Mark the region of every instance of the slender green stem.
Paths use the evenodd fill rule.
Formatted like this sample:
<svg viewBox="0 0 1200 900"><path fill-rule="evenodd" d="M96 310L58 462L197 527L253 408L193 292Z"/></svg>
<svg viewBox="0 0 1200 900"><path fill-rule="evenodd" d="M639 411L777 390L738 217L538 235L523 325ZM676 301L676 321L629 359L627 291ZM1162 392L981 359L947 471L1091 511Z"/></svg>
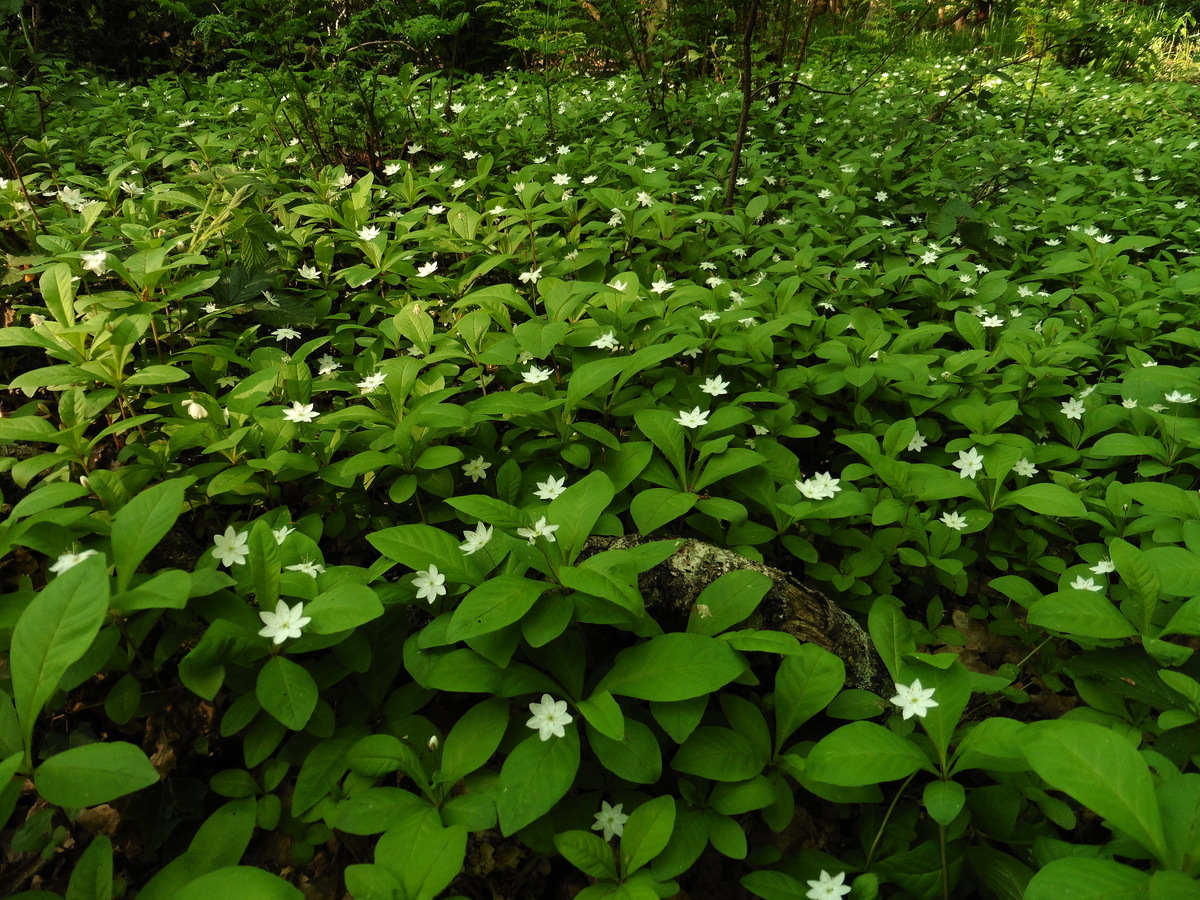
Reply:
<svg viewBox="0 0 1200 900"><path fill-rule="evenodd" d="M868 851L864 867L864 871L869 871L873 862L879 844L888 822L895 808L898 801L916 774L914 771L898 788L885 814L884 818Z"/></svg>

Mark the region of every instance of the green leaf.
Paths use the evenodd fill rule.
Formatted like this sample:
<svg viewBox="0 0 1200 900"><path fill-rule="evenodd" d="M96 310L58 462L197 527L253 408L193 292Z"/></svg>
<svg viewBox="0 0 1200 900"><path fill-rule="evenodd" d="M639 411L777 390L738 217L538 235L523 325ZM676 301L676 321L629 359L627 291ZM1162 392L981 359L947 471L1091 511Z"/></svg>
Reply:
<svg viewBox="0 0 1200 900"><path fill-rule="evenodd" d="M547 582L534 580L518 575L500 575L486 581L466 595L453 612L446 636L449 641L458 641L493 632L519 621L543 593L552 586Z"/></svg>
<svg viewBox="0 0 1200 900"><path fill-rule="evenodd" d="M783 872L773 870L762 869L748 873L740 879L740 884L756 896L768 900L806 900L809 889L795 878Z"/></svg>
<svg viewBox="0 0 1200 900"><path fill-rule="evenodd" d="M229 866L206 873L193 881L173 895L173 900L212 900L216 897L252 897L256 900L303 900L303 893L278 876L257 868L245 866Z"/></svg>
<svg viewBox="0 0 1200 900"><path fill-rule="evenodd" d="M372 621L383 614L383 607L376 593L369 586L348 582L341 582L304 605L304 614L311 617L312 621L306 629L314 634L330 634L353 629Z"/></svg>
<svg viewBox="0 0 1200 900"><path fill-rule="evenodd" d="M555 533L556 540L561 545L564 558L568 564L572 564L590 535L597 521L613 500L615 492L612 482L606 474L598 470L592 472L566 490L550 503L546 513L549 523L558 525L559 529Z"/></svg>
<svg viewBox="0 0 1200 900"><path fill-rule="evenodd" d="M619 704L608 691L597 690L587 699L580 702L577 707L589 724L602 734L611 739L619 741L624 737L625 720Z"/></svg>
<svg viewBox="0 0 1200 900"><path fill-rule="evenodd" d="M1039 514L1058 517L1086 517L1087 511L1080 497L1064 487L1050 483L1038 483L1007 492L1000 499L999 506L1003 507L1020 506Z"/></svg>
<svg viewBox="0 0 1200 900"><path fill-rule="evenodd" d="M577 367L573 370L567 384L566 401L566 411L574 410L583 399L591 396L601 387L607 385L628 366L628 361L625 357L619 356L591 361Z"/></svg>
<svg viewBox="0 0 1200 900"><path fill-rule="evenodd" d="M151 879L138 895L139 900L174 900L181 889L203 875L217 869L236 865L244 855L255 828L256 816L256 802L252 796L226 803L206 819L194 836L186 852L172 860Z"/></svg>
<svg viewBox="0 0 1200 900"><path fill-rule="evenodd" d="M361 730L340 734L325 739L309 750L300 766L292 796L291 806L294 815L302 815L327 796L337 783L345 774L349 765L347 755Z"/></svg>
<svg viewBox="0 0 1200 900"><path fill-rule="evenodd" d="M682 744L698 725L707 707L708 695L703 694L694 698L678 701L651 702L651 711L656 721L671 738L676 743Z"/></svg>
<svg viewBox="0 0 1200 900"><path fill-rule="evenodd" d="M1116 432L1105 434L1083 453L1087 458L1105 460L1115 457L1134 456L1147 456L1162 461L1166 455L1162 442L1150 436Z"/></svg>
<svg viewBox="0 0 1200 900"><path fill-rule="evenodd" d="M578 566L560 566L559 579L566 587L614 604L637 616L643 616L646 606L637 586L637 574L631 561L610 555L621 551L607 551L588 558Z"/></svg>
<svg viewBox="0 0 1200 900"><path fill-rule="evenodd" d="M981 844L965 848L965 854L971 869L981 882L997 900L1022 900L1029 882L1034 874L1031 868L1011 855Z"/></svg>
<svg viewBox="0 0 1200 900"><path fill-rule="evenodd" d="M905 617L903 607L899 600L891 595L877 598L872 604L868 616L868 629L876 649L894 681L899 679L904 657L916 651L916 646L912 623Z"/></svg>
<svg viewBox="0 0 1200 900"><path fill-rule="evenodd" d="M384 867L372 864L352 864L345 869L344 876L347 891L354 900L392 900L403 895L403 887L399 880Z"/></svg>
<svg viewBox="0 0 1200 900"><path fill-rule="evenodd" d="M25 746L29 749L36 719L42 708L58 688L59 681L68 668L85 654L99 631L107 611L109 587L103 556L93 556L81 562L57 577L33 599L17 621L11 640L10 665L16 711L22 726Z"/></svg>
<svg viewBox="0 0 1200 900"><path fill-rule="evenodd" d="M1190 772L1163 778L1156 787L1167 847L1167 865L1178 870L1194 870L1196 860L1200 860L1200 774Z"/></svg>
<svg viewBox="0 0 1200 900"><path fill-rule="evenodd" d="M655 445L680 476L685 471L684 452L684 429L674 421L675 416L668 411L655 409L644 409L635 411L634 418L639 431Z"/></svg>
<svg viewBox="0 0 1200 900"><path fill-rule="evenodd" d="M692 509L698 500L697 494L664 488L649 488L637 494L630 505L630 513L639 532L645 536L658 528L677 519Z"/></svg>
<svg viewBox="0 0 1200 900"><path fill-rule="evenodd" d="M1166 844L1152 778L1146 763L1131 744L1111 729L1088 722L1062 719L1028 724L1020 734L1022 750L1034 771L1055 789L1064 791L1140 843L1165 864Z"/></svg>
<svg viewBox="0 0 1200 900"><path fill-rule="evenodd" d="M991 717L964 727L967 733L958 742L951 774L956 773L964 769L975 768L999 771L1023 771L1027 768L1020 746L1019 734L1024 725L1016 720L1002 717Z"/></svg>
<svg viewBox="0 0 1200 900"><path fill-rule="evenodd" d="M261 669L257 678L255 694L262 708L278 721L293 731L304 729L316 707L318 696L317 686L311 674L303 667L282 656L273 656Z"/></svg>
<svg viewBox="0 0 1200 900"><path fill-rule="evenodd" d="M1146 873L1112 860L1078 857L1067 857L1051 861L1034 874L1023 896L1023 900L1130 900L1142 900L1146 899L1150 876Z"/></svg>
<svg viewBox="0 0 1200 900"><path fill-rule="evenodd" d="M349 753L349 766L356 774L376 778L402 769L406 771L419 767L419 761L413 749L396 736L389 734L375 734L363 737L354 744Z"/></svg>
<svg viewBox="0 0 1200 900"><path fill-rule="evenodd" d="M745 668L744 660L725 643L703 635L669 632L619 652L613 666L596 687L612 693L641 699L662 701L683 700L713 692L739 676Z"/></svg>
<svg viewBox="0 0 1200 900"><path fill-rule="evenodd" d="M375 861L393 874L403 885L406 897L423 899L436 897L461 871L466 852L467 832L461 825L443 826L435 809L430 809L426 814L410 818L401 825L384 833L375 847Z"/></svg>
<svg viewBox="0 0 1200 900"><path fill-rule="evenodd" d="M1119 576L1131 595L1131 602L1122 606L1134 619L1139 632L1145 635L1153 631L1152 621L1160 596L1160 583L1151 560L1134 545L1120 538L1113 538L1109 544L1110 556Z"/></svg>
<svg viewBox="0 0 1200 900"><path fill-rule="evenodd" d="M750 469L767 461L763 455L749 449L734 447L709 458L701 474L690 486L696 491L701 493L712 484ZM719 420L713 418L714 425Z"/></svg>
<svg viewBox="0 0 1200 900"><path fill-rule="evenodd" d="M1171 596L1192 598L1200 595L1200 554L1177 546L1152 547L1142 552L1143 557L1153 568L1161 582L1162 592Z"/></svg>
<svg viewBox="0 0 1200 900"><path fill-rule="evenodd" d="M695 607L706 606L709 615L691 615L686 630L691 634L715 635L747 619L758 607L762 600L774 585L773 579L763 573L750 570L736 570L721 575L709 584L695 600Z"/></svg>
<svg viewBox="0 0 1200 900"><path fill-rule="evenodd" d="M248 535L249 563L255 597L260 609L274 610L280 595L281 573L280 551L278 542L267 522L259 519L251 528Z"/></svg>
<svg viewBox="0 0 1200 900"><path fill-rule="evenodd" d="M112 843L108 837L102 834L94 837L75 865L70 877L65 896L66 900L111 900L113 892L113 872Z"/></svg>
<svg viewBox="0 0 1200 900"><path fill-rule="evenodd" d="M774 704L775 716L775 752L779 752L787 739L802 725L831 702L841 689L845 681L845 664L839 657L813 644L803 644L798 654L784 658L776 675Z"/></svg>
<svg viewBox="0 0 1200 900"><path fill-rule="evenodd" d="M588 733L590 746L598 761L615 776L635 784L654 784L659 780L662 770L662 756L658 741L651 729L640 721L631 719L624 722L623 735L616 740L589 726Z"/></svg>
<svg viewBox="0 0 1200 900"><path fill-rule="evenodd" d="M357 835L370 835L383 833L400 821L433 808L428 802L409 791L393 787L373 787L339 802L329 823L336 829Z"/></svg>
<svg viewBox="0 0 1200 900"><path fill-rule="evenodd" d="M574 781L580 763L580 745L578 731L568 727L563 738L553 738L543 741L535 733L518 744L505 760L496 787L496 803L502 835L510 835L530 824L550 810L567 793Z"/></svg>
<svg viewBox="0 0 1200 900"><path fill-rule="evenodd" d="M474 583L478 577L459 547L460 541L441 529L421 524L398 526L375 532L367 536L367 540L383 555L415 571L427 570L432 562L449 582Z"/></svg>
<svg viewBox="0 0 1200 900"><path fill-rule="evenodd" d="M81 808L105 803L158 782L158 774L144 753L134 745L123 742L89 744L69 749L49 758L37 768L34 779L41 796L48 802L58 806Z"/></svg>
<svg viewBox="0 0 1200 900"><path fill-rule="evenodd" d="M620 855L622 862L622 874L626 878L651 861L665 849L673 831L676 810L674 798L668 794L643 803L629 815L620 842Z"/></svg>
<svg viewBox="0 0 1200 900"><path fill-rule="evenodd" d="M132 576L141 562L167 533L177 520L182 510L187 482L183 479L173 479L154 486L142 492L118 511L113 520L111 539L113 561L116 567L118 591L126 590Z"/></svg>
<svg viewBox="0 0 1200 900"><path fill-rule="evenodd" d="M1067 589L1049 594L1029 608L1027 619L1028 624L1051 630L1087 638L1104 639L1128 638L1137 634L1137 630L1103 594L1082 589Z"/></svg>
<svg viewBox="0 0 1200 900"><path fill-rule="evenodd" d="M768 760L761 750L750 737L732 729L715 726L701 726L693 731L677 752L672 761L672 767L678 771L721 782L742 781L761 773Z"/></svg>
<svg viewBox="0 0 1200 900"><path fill-rule="evenodd" d="M581 871L593 878L616 881L617 873L612 847L599 836L583 830L573 830L554 835L554 846L565 859Z"/></svg>
<svg viewBox="0 0 1200 900"><path fill-rule="evenodd" d="M56 263L47 268L42 274L39 280L39 287L48 312L59 325L68 326L74 325L76 321L74 306L75 286L70 267L64 263Z"/></svg>
<svg viewBox="0 0 1200 900"><path fill-rule="evenodd" d="M927 764L925 756L915 744L877 724L859 721L843 726L829 734L813 747L807 759L805 772L812 779L834 785L851 787L874 784L906 778Z"/></svg>
<svg viewBox="0 0 1200 900"><path fill-rule="evenodd" d="M509 706L507 702L498 698L491 698L474 706L461 716L445 738L441 762L441 777L452 785L488 762L499 746L509 722Z"/></svg>
<svg viewBox="0 0 1200 900"><path fill-rule="evenodd" d="M653 875L661 880L673 878L681 874L692 866L708 844L709 830L703 810L686 805L683 800L677 800L675 824L668 845L656 858L652 866Z"/></svg>
<svg viewBox="0 0 1200 900"><path fill-rule="evenodd" d="M923 794L923 804L932 819L942 825L949 825L958 815L965 803L965 791L962 785L954 781L935 780L926 784Z"/></svg>

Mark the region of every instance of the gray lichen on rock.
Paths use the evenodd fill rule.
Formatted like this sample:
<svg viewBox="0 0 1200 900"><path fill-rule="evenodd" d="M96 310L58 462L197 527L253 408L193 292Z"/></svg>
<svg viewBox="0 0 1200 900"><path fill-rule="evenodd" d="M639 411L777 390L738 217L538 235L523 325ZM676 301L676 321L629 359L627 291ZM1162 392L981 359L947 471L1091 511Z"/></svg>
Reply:
<svg viewBox="0 0 1200 900"><path fill-rule="evenodd" d="M639 576L638 588L651 615L667 630L683 630L689 616L695 613L696 600L704 590L718 578L730 572L746 570L758 572L770 578L773 585L743 627L789 633L801 641L816 644L841 658L847 667L846 687L866 689L882 695L891 687L885 670L866 631L847 613L818 591L803 584L786 572L751 560L734 552L687 538L675 553ZM579 560L603 551L627 549L656 540L638 535L592 536L585 544Z"/></svg>

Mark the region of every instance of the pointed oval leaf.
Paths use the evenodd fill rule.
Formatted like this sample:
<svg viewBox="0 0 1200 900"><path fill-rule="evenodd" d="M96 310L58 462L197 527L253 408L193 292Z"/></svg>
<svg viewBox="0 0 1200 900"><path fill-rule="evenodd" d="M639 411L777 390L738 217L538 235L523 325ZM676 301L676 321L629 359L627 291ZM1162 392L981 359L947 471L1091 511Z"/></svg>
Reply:
<svg viewBox="0 0 1200 900"><path fill-rule="evenodd" d="M881 726L870 722L853 722L832 732L815 745L807 757L805 773L814 780L840 786L862 786L905 778L927 764L926 758L916 745Z"/></svg>
<svg viewBox="0 0 1200 900"><path fill-rule="evenodd" d="M144 753L133 744L122 742L90 744L70 749L49 758L36 771L34 779L40 794L47 802L60 806L81 808L105 803L153 784L158 780L158 774Z"/></svg>

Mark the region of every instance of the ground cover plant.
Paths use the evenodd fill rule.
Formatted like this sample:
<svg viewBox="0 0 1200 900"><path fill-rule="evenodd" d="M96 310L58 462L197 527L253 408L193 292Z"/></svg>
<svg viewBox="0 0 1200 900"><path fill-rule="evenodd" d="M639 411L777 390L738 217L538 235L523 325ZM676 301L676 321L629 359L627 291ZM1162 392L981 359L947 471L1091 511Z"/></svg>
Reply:
<svg viewBox="0 0 1200 900"><path fill-rule="evenodd" d="M1200 630L1200 431L1197 90L1187 85L1134 85L1045 65L969 69L957 59L857 68L818 59L754 98L736 171L729 148L743 98L731 84L691 83L652 118L641 78L371 76L376 138L341 160L321 140L355 122L360 97L316 79L225 75L133 85L47 72L36 93L13 90L5 122L46 120L45 134L16 143L0 196L8 268L1 295L0 634L8 651L0 693L0 812L10 864L6 892L28 897L433 897L835 897L1193 897L1200 858L1200 673L1193 655Z"/></svg>

